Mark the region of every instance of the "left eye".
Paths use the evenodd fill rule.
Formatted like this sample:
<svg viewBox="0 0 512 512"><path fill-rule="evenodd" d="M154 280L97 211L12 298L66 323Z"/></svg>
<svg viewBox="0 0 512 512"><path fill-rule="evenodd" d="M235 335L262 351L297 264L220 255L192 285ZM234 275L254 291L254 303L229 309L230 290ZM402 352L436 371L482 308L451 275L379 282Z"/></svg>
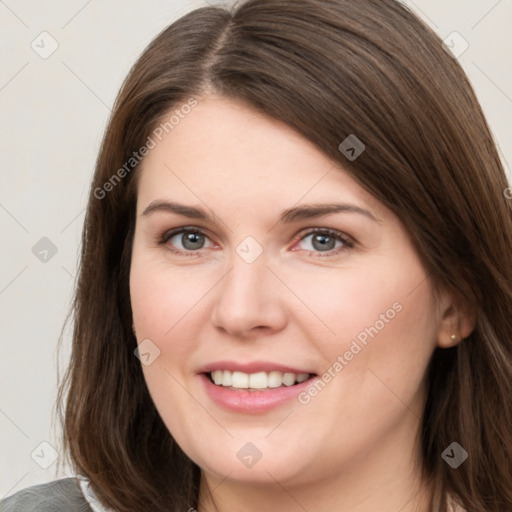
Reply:
<svg viewBox="0 0 512 512"><path fill-rule="evenodd" d="M338 234L331 231L315 231L307 234L301 238L300 242L304 242L310 238L310 242L306 244L310 247L307 247L303 250L322 252L328 252L345 247L350 245L347 239Z"/></svg>

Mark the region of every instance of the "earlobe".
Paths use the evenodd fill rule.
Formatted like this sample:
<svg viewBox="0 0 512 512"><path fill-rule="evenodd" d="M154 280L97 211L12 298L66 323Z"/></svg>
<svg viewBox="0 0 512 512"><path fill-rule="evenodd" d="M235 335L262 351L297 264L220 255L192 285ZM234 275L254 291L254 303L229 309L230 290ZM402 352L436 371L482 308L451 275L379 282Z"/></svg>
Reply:
<svg viewBox="0 0 512 512"><path fill-rule="evenodd" d="M444 339L439 339L438 341L438 345L442 348L449 348L455 346L464 340L463 339L460 335L457 334L453 334L448 337L444 335Z"/></svg>
<svg viewBox="0 0 512 512"><path fill-rule="evenodd" d="M456 305L453 301L445 310L439 326L437 345L442 348L450 348L457 345L465 340L471 333L474 329L476 322L476 312L466 301L460 300Z"/></svg>
<svg viewBox="0 0 512 512"><path fill-rule="evenodd" d="M455 346L463 341L463 338L459 335L454 333L450 335L444 332L443 333L439 332L437 345L441 348L450 348Z"/></svg>

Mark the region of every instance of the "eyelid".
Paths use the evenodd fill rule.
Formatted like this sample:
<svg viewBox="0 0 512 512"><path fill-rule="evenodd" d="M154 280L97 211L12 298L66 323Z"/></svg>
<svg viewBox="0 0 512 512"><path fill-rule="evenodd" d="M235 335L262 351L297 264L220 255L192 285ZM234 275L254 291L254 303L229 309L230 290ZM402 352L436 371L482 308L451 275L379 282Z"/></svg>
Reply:
<svg viewBox="0 0 512 512"><path fill-rule="evenodd" d="M298 233L294 239L294 241L298 241L302 240L307 236L317 233L323 234L327 234L344 242L349 243L355 243L353 238L347 234L338 230L330 228L322 228L316 227L314 228L306 228Z"/></svg>

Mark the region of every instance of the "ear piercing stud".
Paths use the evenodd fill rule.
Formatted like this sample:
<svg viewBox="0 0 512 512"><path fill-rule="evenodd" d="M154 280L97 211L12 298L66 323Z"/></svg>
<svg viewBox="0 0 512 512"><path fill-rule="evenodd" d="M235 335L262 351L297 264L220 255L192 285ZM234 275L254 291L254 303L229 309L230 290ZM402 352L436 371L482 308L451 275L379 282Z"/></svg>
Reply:
<svg viewBox="0 0 512 512"><path fill-rule="evenodd" d="M457 340L457 336L456 334L452 334L451 337L451 338L455 343Z"/></svg>

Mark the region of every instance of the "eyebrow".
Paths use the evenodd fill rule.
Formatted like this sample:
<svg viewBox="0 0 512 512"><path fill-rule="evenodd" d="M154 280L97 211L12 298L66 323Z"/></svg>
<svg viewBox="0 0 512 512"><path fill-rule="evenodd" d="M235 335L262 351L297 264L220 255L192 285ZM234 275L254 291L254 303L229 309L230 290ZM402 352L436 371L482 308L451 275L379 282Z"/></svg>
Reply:
<svg viewBox="0 0 512 512"><path fill-rule="evenodd" d="M378 219L369 211L353 204L343 203L331 203L329 204L317 204L303 205L284 210L279 217L278 223L288 224L302 220L314 218L337 213L354 213L362 215L378 223ZM140 216L147 216L156 212L166 212L178 214L189 218L201 220L213 223L213 217L205 211L199 208L182 204L160 200L155 200L148 205Z"/></svg>

